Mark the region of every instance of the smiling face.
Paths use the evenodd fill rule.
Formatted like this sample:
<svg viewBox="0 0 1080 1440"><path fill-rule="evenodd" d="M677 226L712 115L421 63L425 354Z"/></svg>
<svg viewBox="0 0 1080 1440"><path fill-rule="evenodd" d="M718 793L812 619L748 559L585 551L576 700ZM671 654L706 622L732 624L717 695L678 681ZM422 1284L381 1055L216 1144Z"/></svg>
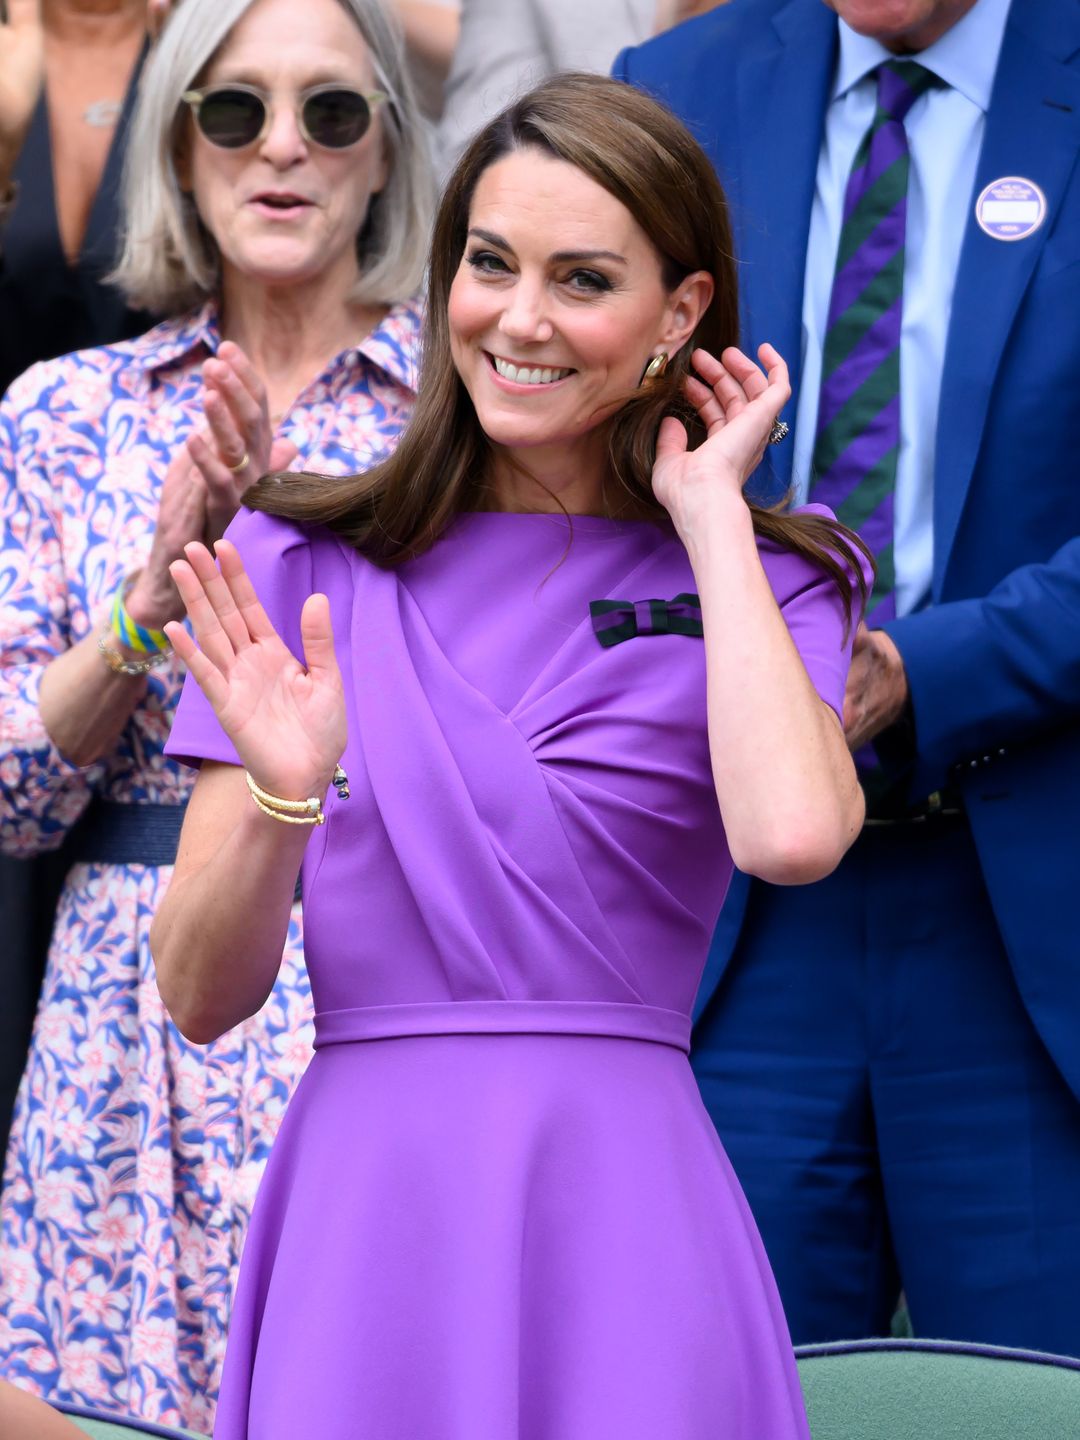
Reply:
<svg viewBox="0 0 1080 1440"><path fill-rule="evenodd" d="M689 338L712 292L711 279L699 271L671 291L664 282L661 256L624 204L577 168L536 149L520 149L492 164L479 178L470 204L468 239L449 297L448 314L453 360L485 433L495 447L517 452L530 471L546 470L549 485L597 463L583 459L606 421L638 386L650 359L660 351L672 353Z"/></svg>
<svg viewBox="0 0 1080 1440"><path fill-rule="evenodd" d="M258 0L239 21L199 81L200 90L238 82L258 88L269 95L270 121L259 141L234 151L211 145L191 120L181 171L182 184L192 191L199 215L220 249L226 286L238 279L272 285L293 284L334 276L347 292L359 276L356 242L372 198L385 182L384 149L378 107L369 130L358 143L342 150L325 149L306 140L299 127L297 109L300 94L312 87L331 82L369 94L378 88L368 49L359 31L338 0Z"/></svg>

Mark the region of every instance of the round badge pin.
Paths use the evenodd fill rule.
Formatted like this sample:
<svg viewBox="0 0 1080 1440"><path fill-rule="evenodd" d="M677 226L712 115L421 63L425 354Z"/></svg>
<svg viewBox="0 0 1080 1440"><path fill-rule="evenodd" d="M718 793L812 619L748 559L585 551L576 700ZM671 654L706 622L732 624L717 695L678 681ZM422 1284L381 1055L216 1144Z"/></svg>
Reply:
<svg viewBox="0 0 1080 1440"><path fill-rule="evenodd" d="M1036 231L1046 218L1048 206L1045 195L1037 183L1022 177L1010 176L994 180L982 190L975 204L975 215L980 228L990 237L1003 242L1011 242L1025 239Z"/></svg>

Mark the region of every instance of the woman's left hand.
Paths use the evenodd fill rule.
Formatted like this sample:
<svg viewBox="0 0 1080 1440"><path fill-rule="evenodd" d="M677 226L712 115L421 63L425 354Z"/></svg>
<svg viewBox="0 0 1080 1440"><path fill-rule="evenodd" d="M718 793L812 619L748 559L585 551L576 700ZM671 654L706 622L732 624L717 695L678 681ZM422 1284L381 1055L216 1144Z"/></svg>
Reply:
<svg viewBox="0 0 1080 1440"><path fill-rule="evenodd" d="M686 428L676 417L670 415L661 422L652 477L653 493L669 513L681 535L703 507L721 497L736 498L763 458L773 426L791 393L787 365L772 345L764 344L757 351L766 371L733 346L726 349L720 360L700 348L691 357L698 376L687 377L685 392L706 427L706 439L695 451L689 451Z"/></svg>
<svg viewBox="0 0 1080 1440"><path fill-rule="evenodd" d="M298 452L291 441L274 438L266 390L256 370L238 345L225 341L216 356L203 364L204 408L208 429L191 434L187 443L189 454L207 484L207 545L220 538L239 507L243 494L264 474L286 468Z"/></svg>

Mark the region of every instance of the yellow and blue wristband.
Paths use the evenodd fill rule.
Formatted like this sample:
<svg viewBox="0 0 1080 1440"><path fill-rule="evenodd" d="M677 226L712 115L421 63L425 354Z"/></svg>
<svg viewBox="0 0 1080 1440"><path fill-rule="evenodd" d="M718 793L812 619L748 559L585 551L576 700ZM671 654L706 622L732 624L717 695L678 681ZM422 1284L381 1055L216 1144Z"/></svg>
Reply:
<svg viewBox="0 0 1080 1440"><path fill-rule="evenodd" d="M126 609L125 597L136 577L130 577L116 590L110 616L110 629L118 640L130 650L145 655L162 654L172 648L168 638L163 631L142 626L133 620Z"/></svg>

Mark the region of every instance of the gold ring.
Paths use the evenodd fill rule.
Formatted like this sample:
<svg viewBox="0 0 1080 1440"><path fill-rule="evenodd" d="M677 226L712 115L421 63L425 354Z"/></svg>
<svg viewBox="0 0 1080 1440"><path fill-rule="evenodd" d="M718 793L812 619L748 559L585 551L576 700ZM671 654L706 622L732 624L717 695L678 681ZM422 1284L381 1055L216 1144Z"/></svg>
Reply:
<svg viewBox="0 0 1080 1440"><path fill-rule="evenodd" d="M236 474L248 466L250 462L250 457L249 453L246 449L244 454L236 464L227 466L231 473Z"/></svg>

